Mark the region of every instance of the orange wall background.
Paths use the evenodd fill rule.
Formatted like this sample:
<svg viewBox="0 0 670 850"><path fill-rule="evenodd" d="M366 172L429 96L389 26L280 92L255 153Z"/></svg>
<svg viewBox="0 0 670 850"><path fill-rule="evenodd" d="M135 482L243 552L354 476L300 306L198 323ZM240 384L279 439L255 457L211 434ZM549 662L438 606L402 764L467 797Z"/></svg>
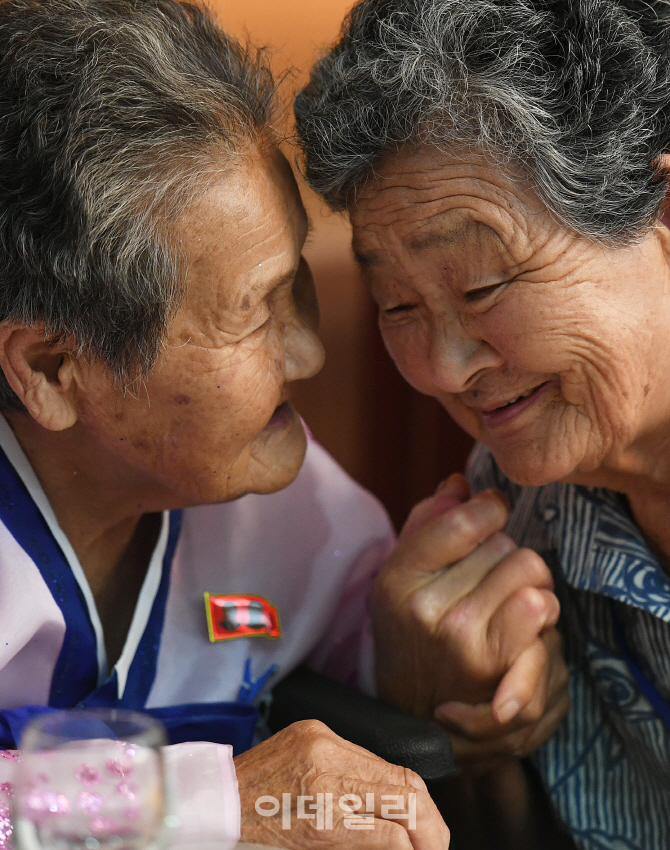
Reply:
<svg viewBox="0 0 670 850"><path fill-rule="evenodd" d="M304 73L316 54L336 38L343 18L353 4L353 0L210 0L210 7L215 10L220 21L226 30L239 37L248 32L256 44L266 46L276 51L275 67L281 71L292 65Z"/></svg>
<svg viewBox="0 0 670 850"><path fill-rule="evenodd" d="M350 249L350 227L345 216L330 213L300 180L302 194L315 229L304 252L314 275L321 308L321 335L326 351L326 363L320 375L294 390L295 403L315 435L351 475L380 497L398 526L403 522L412 504L430 493L447 473L462 468L471 444L434 401L417 394L401 380L385 351L377 330L375 309L359 277ZM354 0L209 0L223 28L244 41L248 36L254 44L269 48L276 76L290 72L282 88L290 121L291 94L304 82L312 61L336 39L343 19ZM298 152L288 144L284 152L294 161Z"/></svg>

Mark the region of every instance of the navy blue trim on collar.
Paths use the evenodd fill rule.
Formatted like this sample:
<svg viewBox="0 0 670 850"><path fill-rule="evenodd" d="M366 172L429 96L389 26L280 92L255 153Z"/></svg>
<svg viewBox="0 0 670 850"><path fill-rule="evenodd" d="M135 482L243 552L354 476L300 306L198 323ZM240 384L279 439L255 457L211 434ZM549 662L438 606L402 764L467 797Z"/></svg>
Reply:
<svg viewBox="0 0 670 850"><path fill-rule="evenodd" d="M172 563L180 533L183 513L175 510L170 512L170 525L163 562L161 579L144 632L139 643L129 670L123 696L119 705L129 708L144 708L156 676L158 656L165 617L170 581Z"/></svg>
<svg viewBox="0 0 670 850"><path fill-rule="evenodd" d="M159 649L164 622L169 588L172 562L179 537L182 519L182 511L176 510L170 512L168 537L162 564L162 575L145 628L128 671L125 687L122 697L118 698L118 681L116 669L105 683L82 701L82 706L91 707L121 707L139 710L143 710L156 676Z"/></svg>
<svg viewBox="0 0 670 850"><path fill-rule="evenodd" d="M4 452L0 448L0 518L17 542L38 568L64 618L66 628L62 647L54 669L48 705L59 708L73 707L98 685L97 642L85 600L64 553L54 538L48 525L21 479Z"/></svg>

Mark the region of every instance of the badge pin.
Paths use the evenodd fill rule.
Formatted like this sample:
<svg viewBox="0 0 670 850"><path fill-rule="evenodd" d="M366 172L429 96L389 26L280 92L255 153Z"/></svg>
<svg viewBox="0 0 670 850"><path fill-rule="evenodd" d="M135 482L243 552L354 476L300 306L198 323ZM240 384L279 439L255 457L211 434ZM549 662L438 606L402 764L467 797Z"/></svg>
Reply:
<svg viewBox="0 0 670 850"><path fill-rule="evenodd" d="M277 608L261 596L233 595L216 595L205 592L204 597L209 636L210 642L215 642L242 637L256 637L277 638L282 636Z"/></svg>

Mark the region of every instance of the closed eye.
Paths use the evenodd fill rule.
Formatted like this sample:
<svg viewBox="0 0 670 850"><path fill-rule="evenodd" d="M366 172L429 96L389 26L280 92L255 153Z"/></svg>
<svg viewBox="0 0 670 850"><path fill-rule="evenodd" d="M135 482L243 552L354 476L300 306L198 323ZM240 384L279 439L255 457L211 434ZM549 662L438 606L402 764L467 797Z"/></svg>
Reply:
<svg viewBox="0 0 670 850"><path fill-rule="evenodd" d="M409 304L402 304L391 308L385 309L383 312L387 315L395 315L412 310L415 305Z"/></svg>
<svg viewBox="0 0 670 850"><path fill-rule="evenodd" d="M466 303L475 303L485 299L509 283L507 280L499 283L467 291L464 296Z"/></svg>

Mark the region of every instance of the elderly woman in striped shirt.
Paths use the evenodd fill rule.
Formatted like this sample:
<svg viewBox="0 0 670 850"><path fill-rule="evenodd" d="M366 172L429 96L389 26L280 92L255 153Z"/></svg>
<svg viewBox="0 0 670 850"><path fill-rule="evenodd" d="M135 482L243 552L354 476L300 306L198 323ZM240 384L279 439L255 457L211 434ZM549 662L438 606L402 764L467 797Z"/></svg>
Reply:
<svg viewBox="0 0 670 850"><path fill-rule="evenodd" d="M339 42L317 66L295 106L311 184L336 208L348 208L353 226L354 250L378 307L382 335L400 371L418 390L436 397L460 425L480 442L469 464L473 488L497 486L507 493L513 506L508 531L519 544L536 548L554 568L570 681L571 709L558 731L533 755L558 811L580 847L666 850L670 845L670 232L663 218L670 165L670 8L668 3L631 0L365 0L354 8ZM454 707L438 715L451 726L460 719Z"/></svg>

